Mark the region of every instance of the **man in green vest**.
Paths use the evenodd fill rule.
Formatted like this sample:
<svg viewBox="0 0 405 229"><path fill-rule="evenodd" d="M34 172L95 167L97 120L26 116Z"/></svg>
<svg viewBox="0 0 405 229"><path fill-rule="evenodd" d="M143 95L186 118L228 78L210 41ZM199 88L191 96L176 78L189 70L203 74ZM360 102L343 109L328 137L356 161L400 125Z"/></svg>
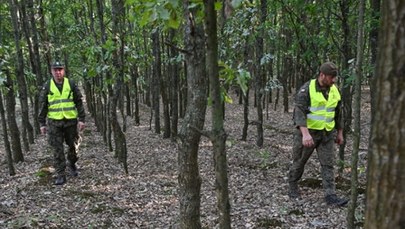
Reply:
<svg viewBox="0 0 405 229"><path fill-rule="evenodd" d="M335 178L334 174L335 154L334 143L343 144L343 125L341 117L341 97L337 88L334 84L338 73L338 70L335 64L331 62L327 62L321 65L319 76L315 79L311 80L303 85L296 94L293 117L296 128L294 136L293 153L293 162L289 171L289 195L291 199L300 198L300 193L298 183L302 176L304 171L304 166L316 148L321 168L322 183L324 190L326 203L330 205L343 206L347 204L348 200L344 198L337 197L335 187Z"/></svg>
<svg viewBox="0 0 405 229"><path fill-rule="evenodd" d="M55 181L55 185L63 185L66 181L65 170L68 166L71 176L78 176L76 163L78 159L77 154L79 139L79 132L85 128L85 112L82 100L82 95L76 84L65 76L65 72L64 65L58 61L52 64L51 69L53 78L46 82L41 90L40 101L40 109L38 119L40 126L40 130L42 134L48 134L48 142L53 152L55 172L57 176ZM68 145L67 157L67 162L64 151L64 142Z"/></svg>

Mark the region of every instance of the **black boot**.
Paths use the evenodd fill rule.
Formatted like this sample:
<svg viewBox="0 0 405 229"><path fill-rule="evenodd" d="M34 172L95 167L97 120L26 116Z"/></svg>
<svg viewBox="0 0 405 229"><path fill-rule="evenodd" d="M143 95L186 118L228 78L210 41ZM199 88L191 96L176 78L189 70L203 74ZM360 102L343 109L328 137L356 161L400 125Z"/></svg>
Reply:
<svg viewBox="0 0 405 229"><path fill-rule="evenodd" d="M77 166L73 163L68 163L69 172L71 176L76 177L78 176Z"/></svg>
<svg viewBox="0 0 405 229"><path fill-rule="evenodd" d="M65 175L58 175L56 179L54 184L57 185L62 185L66 182L66 178Z"/></svg>
<svg viewBox="0 0 405 229"><path fill-rule="evenodd" d="M337 197L337 195L335 194L331 194L333 195L329 195L325 197L325 200L328 205L342 206L345 206L348 202L349 200L346 198L341 198Z"/></svg>
<svg viewBox="0 0 405 229"><path fill-rule="evenodd" d="M301 195L300 194L299 188L297 183L295 182L290 182L289 185L289 190L288 194L291 200L292 199L300 198Z"/></svg>

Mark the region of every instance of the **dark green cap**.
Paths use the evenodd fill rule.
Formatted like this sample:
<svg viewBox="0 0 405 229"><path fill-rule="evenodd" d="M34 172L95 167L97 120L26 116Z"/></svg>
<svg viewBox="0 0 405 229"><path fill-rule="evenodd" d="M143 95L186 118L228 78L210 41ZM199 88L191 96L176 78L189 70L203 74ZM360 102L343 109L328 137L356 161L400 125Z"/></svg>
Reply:
<svg viewBox="0 0 405 229"><path fill-rule="evenodd" d="M52 69L57 69L64 68L64 66L61 62L57 61L55 61L51 66Z"/></svg>

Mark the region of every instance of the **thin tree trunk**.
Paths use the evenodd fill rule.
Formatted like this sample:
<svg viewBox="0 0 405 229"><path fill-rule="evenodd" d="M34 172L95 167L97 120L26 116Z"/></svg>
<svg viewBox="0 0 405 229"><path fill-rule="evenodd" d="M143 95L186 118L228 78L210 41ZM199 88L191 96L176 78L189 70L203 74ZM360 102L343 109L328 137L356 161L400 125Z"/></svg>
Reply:
<svg viewBox="0 0 405 229"><path fill-rule="evenodd" d="M102 96L99 96L96 98L97 102L96 108L97 112L96 114L97 118L96 119L96 123L101 130L102 135L104 141L111 151L113 150L111 138L111 130L109 122L109 105L108 96L109 90L108 86L106 86L104 82L103 73L102 73L97 76L95 80L97 85L101 91ZM100 0L96 0L97 12L98 19L100 30L100 37L101 45L104 45L106 43L107 39L106 27L104 21L104 1ZM105 56L106 50L102 47L102 57L100 57L100 61L105 64L103 56ZM107 71L105 76L106 80L111 78L111 73ZM97 34L94 34L95 38L98 38Z"/></svg>
<svg viewBox="0 0 405 229"><path fill-rule="evenodd" d="M378 30L379 26L371 26L371 28L369 34L369 45L371 54L371 58L370 60L371 64L374 68L376 70L375 66L376 66L377 57L378 43L378 36L379 38ZM381 0L370 0L370 8L372 19L371 17L371 22L373 25L379 23L380 19L380 10ZM375 88L376 78L375 71L371 74L370 85L371 107L371 118L373 121L373 116L375 109Z"/></svg>
<svg viewBox="0 0 405 229"><path fill-rule="evenodd" d="M20 133L17 122L16 123L16 118L15 114L16 114L15 108L16 104L14 87L10 73L7 69L5 72L7 78L6 87L7 85L6 102L6 113L8 126L10 131L11 147L13 155L13 161L16 163L25 161L24 160L24 156L22 152L21 140Z"/></svg>
<svg viewBox="0 0 405 229"><path fill-rule="evenodd" d="M152 33L153 51L153 55L154 59L153 64L153 71L152 78L150 86L152 90L151 89L152 97L152 103L154 118L154 127L155 133L160 134L161 129L160 122L160 86L161 72L160 43L159 35L159 31L158 29Z"/></svg>
<svg viewBox="0 0 405 229"><path fill-rule="evenodd" d="M123 164L125 173L128 174L127 155L127 148L125 135L118 121L117 112L118 101L121 97L121 93L123 88L124 70L124 56L125 36L123 32L124 19L125 15L123 12L125 12L123 0L111 0L112 8L112 12L113 34L117 34L120 40L114 40L117 48L113 53L112 61L117 73L115 76L115 82L114 89L112 92L110 112L110 120L112 128L114 134L115 152L119 162Z"/></svg>
<svg viewBox="0 0 405 229"><path fill-rule="evenodd" d="M256 96L257 120L256 124L257 128L257 136L256 145L262 148L264 139L263 134L263 114L262 101L264 89L263 82L265 78L264 66L260 63L263 56L264 42L264 36L265 32L263 27L262 27L257 38L256 50L257 56L258 70L256 74L255 84ZM267 15L267 0L260 0L259 10L260 14L260 20L263 25L266 21Z"/></svg>
<svg viewBox="0 0 405 229"><path fill-rule="evenodd" d="M170 127L171 129L170 120L170 88L167 86L170 86L170 71L168 71L168 65L167 63L162 66L165 68L163 72L165 74L161 74L160 82L161 90L160 89L161 94L163 110L163 119L164 123L163 130L163 138L169 138L171 134L171 132ZM169 56L169 52L168 50L166 56ZM162 50L164 50L164 47L161 47ZM161 54L159 58L161 59ZM164 39L163 37L162 40Z"/></svg>
<svg viewBox="0 0 405 229"><path fill-rule="evenodd" d="M200 21L196 20L198 7L190 8L190 1L186 0L183 2L184 16L186 23L184 27L185 55L187 66L186 73L187 71L188 90L187 95L188 99L186 112L182 126L179 135L181 142L178 153L178 172L180 212L179 228L184 229L201 229L200 210L200 198L201 178L199 173L198 158L198 152L201 135L201 131L204 126L207 101L207 79L205 65L205 41L203 25Z"/></svg>
<svg viewBox="0 0 405 229"><path fill-rule="evenodd" d="M228 186L228 174L227 170L228 168L226 150L225 144L227 137L226 131L224 129L224 110L223 106L224 102L221 99L218 64L218 54L217 21L216 12L214 8L215 0L204 1L205 5L205 17L207 40L207 72L209 79L210 96L212 101L212 129L210 135L210 139L213 144L213 150L215 173L216 181L215 186L217 201L217 207L219 214L219 228L224 229L231 229L230 208Z"/></svg>
<svg viewBox="0 0 405 229"><path fill-rule="evenodd" d="M24 59L22 51L20 44L20 36L18 23L17 8L18 4L13 0L9 0L12 21L14 32L14 39L16 47L16 55L17 59L16 64L16 75L21 108L22 124L22 137L24 149L27 153L29 150L29 143L34 141L33 128L29 121L29 110L28 101L27 86L24 75Z"/></svg>
<svg viewBox="0 0 405 229"><path fill-rule="evenodd" d="M364 22L365 0L360 0L359 9L358 23L357 46L356 69L355 91L354 100L354 116L353 149L351 161L351 196L349 205L348 210L347 219L348 229L355 229L355 213L357 204L358 188L358 172L357 174L359 148L360 142L360 128L361 98L361 88L363 60L364 44Z"/></svg>
<svg viewBox="0 0 405 229"><path fill-rule="evenodd" d="M174 62L170 62L169 65L170 87L170 91L169 89L171 96L170 95L171 111L171 138L174 139L177 137L178 133L179 105L178 107L179 99L179 95L178 97L179 91L179 76L178 63ZM171 46L170 45L169 56L170 59L174 59L178 54L178 53L175 47ZM170 30L169 33L169 43L173 43L174 36L175 34L175 30Z"/></svg>
<svg viewBox="0 0 405 229"><path fill-rule="evenodd" d="M384 1L382 8L382 29L380 33L376 72L376 108L372 125L369 153L367 195L367 205L365 215L365 229L403 229L405 224L405 144L404 137L405 123L403 119L405 112L405 23L405 5L403 0Z"/></svg>
<svg viewBox="0 0 405 229"><path fill-rule="evenodd" d="M3 101L3 97L1 87L0 89L0 114L2 126L3 134L4 147L5 147L7 163L8 167L9 175L13 176L13 175L17 174L15 172L15 167L14 169L12 154L10 144L8 137L8 133L7 128L5 113Z"/></svg>
<svg viewBox="0 0 405 229"><path fill-rule="evenodd" d="M347 142L347 137L350 132L351 128L352 116L352 106L351 102L352 100L351 87L351 83L348 82L349 74L340 74L343 79L343 83L341 86L342 97L343 111L344 128L343 132L344 142L339 147L339 166L338 170L340 175L342 173L344 168L345 154L345 150ZM343 35L342 50L342 67L340 72L344 72L350 70L349 61L352 57L351 34L349 17L350 9L350 0L341 0L340 7L341 15L342 37Z"/></svg>
<svg viewBox="0 0 405 229"><path fill-rule="evenodd" d="M39 54L38 45L35 41L38 42L38 40L36 32L35 19L33 15L33 4L32 0L26 0L21 2L22 22L24 32L28 47L29 54L29 58L33 74L35 74L37 82L36 84L40 89L39 85L43 85L43 82L40 71L40 64L39 60L40 60ZM39 104L38 101L39 90L35 90L33 97L34 102L33 106L34 112L34 117L38 117ZM34 122L35 129L39 133L39 122ZM34 144L34 139L32 136L32 139L28 138L30 144ZM27 6L30 11L30 15L27 14ZM34 21L29 22L29 19Z"/></svg>

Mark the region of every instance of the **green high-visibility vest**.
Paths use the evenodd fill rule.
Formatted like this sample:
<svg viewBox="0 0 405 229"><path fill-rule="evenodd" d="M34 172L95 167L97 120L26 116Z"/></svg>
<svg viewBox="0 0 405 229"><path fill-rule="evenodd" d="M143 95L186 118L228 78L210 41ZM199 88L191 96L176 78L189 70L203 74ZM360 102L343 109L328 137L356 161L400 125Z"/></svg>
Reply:
<svg viewBox="0 0 405 229"><path fill-rule="evenodd" d="M335 85L332 85L329 92L328 100L326 100L322 93L316 91L316 79L312 79L310 83L309 88L310 101L310 106L309 108L310 112L307 116L307 129L321 130L325 129L329 131L333 130L335 126L335 110L338 103L341 99L340 93Z"/></svg>
<svg viewBox="0 0 405 229"><path fill-rule="evenodd" d="M47 118L57 120L68 119L77 119L78 113L73 100L73 93L71 90L70 84L68 79L64 77L64 80L62 88L62 92L60 92L55 83L53 79L50 82L50 91L48 94L48 104L49 102Z"/></svg>

